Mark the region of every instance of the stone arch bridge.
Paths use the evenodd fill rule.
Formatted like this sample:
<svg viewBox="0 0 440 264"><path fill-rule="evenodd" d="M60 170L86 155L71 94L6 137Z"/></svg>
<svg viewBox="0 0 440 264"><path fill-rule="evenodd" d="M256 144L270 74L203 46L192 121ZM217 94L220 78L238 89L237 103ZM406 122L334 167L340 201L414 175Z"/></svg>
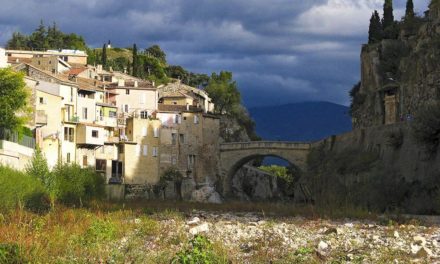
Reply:
<svg viewBox="0 0 440 264"><path fill-rule="evenodd" d="M253 141L251 142L242 142L226 143L220 144L220 170L223 182L223 194L228 197L231 193L232 179L238 169L248 162L256 158L270 156L281 158L303 171L306 169L306 162L307 156L311 148L311 143L293 142L267 141Z"/></svg>

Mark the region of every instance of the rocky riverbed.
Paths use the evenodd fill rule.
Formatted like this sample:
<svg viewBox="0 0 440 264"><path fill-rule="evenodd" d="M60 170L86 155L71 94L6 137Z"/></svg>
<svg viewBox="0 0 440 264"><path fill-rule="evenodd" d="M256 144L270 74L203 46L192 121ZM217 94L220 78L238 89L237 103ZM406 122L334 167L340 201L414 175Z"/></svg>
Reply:
<svg viewBox="0 0 440 264"><path fill-rule="evenodd" d="M227 252L227 263L440 263L440 226L425 226L415 221L411 221L407 224L400 224L387 220L382 223L370 221L359 221L347 220L341 221L319 220L311 220L300 217L278 218L270 218L260 214L250 213L216 213L200 211L194 211L181 219L165 219L160 222L162 232L155 240L148 242L148 248L160 248L154 244L173 237L185 237L189 239L197 235L202 235L214 244L216 248L223 252ZM177 251L185 246L183 242L174 245L168 244L171 250Z"/></svg>

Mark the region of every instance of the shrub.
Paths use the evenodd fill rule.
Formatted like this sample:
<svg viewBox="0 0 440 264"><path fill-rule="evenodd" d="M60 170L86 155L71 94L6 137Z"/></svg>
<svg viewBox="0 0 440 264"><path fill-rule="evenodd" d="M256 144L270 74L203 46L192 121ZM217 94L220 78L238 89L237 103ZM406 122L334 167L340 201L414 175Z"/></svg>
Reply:
<svg viewBox="0 0 440 264"><path fill-rule="evenodd" d="M21 251L18 245L17 244L1 243L0 244L0 263L9 264L14 264L27 263L27 262L23 257L21 253Z"/></svg>
<svg viewBox="0 0 440 264"><path fill-rule="evenodd" d="M18 207L37 208L41 209L45 207L43 197L47 197L46 191L40 182L36 179L22 172L12 169L8 167L0 166L0 193L3 201L0 204L0 210L9 210Z"/></svg>
<svg viewBox="0 0 440 264"><path fill-rule="evenodd" d="M218 255L214 250L213 244L205 237L197 234L194 238L189 241L189 247L185 250L178 252L175 257L172 261L173 264L194 264L222 263L229 263L226 257Z"/></svg>
<svg viewBox="0 0 440 264"><path fill-rule="evenodd" d="M31 176L35 178L40 180L43 185L47 187L49 186L51 181L50 176L50 171L48 167L47 161L46 159L39 148L37 148L31 161L26 167L26 173Z"/></svg>
<svg viewBox="0 0 440 264"><path fill-rule="evenodd" d="M113 223L107 220L101 220L99 219L92 222L92 223L85 233L83 237L83 242L86 244L90 244L102 242L109 241L115 238L116 236L116 225Z"/></svg>
<svg viewBox="0 0 440 264"><path fill-rule="evenodd" d="M78 205L82 206L84 202L87 202L95 198L101 198L104 194L104 184L105 180L91 168L83 169L78 164L58 164L53 171L53 177L54 183L53 190L56 194L58 200L68 205Z"/></svg>
<svg viewBox="0 0 440 264"><path fill-rule="evenodd" d="M423 145L429 152L433 154L436 153L440 140L440 102L437 101L433 103L427 104L423 106L415 113L414 120L411 122L412 134L416 141Z"/></svg>

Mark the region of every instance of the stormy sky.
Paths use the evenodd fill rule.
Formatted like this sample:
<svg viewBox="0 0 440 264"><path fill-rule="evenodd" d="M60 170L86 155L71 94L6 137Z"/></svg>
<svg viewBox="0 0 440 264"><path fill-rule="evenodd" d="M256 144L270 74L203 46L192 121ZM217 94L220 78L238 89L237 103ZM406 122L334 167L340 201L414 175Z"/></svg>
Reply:
<svg viewBox="0 0 440 264"><path fill-rule="evenodd" d="M37 27L41 18L47 24L56 21L63 32L74 32L84 36L88 44L93 47L99 47L110 39L114 46L125 47L130 46L134 43L143 48L157 43L165 50L169 64L181 65L191 71L209 74L214 71L227 70L232 71L242 93L243 101L247 107L306 101L326 101L349 105L348 91L359 79L359 56L361 44L366 42L370 15L374 9L381 11L384 0L198 0L0 0L1 11L0 22L0 45L4 46L14 30L29 34ZM403 16L406 0L394 0L395 18ZM429 0L414 0L416 13L422 14L427 8Z"/></svg>

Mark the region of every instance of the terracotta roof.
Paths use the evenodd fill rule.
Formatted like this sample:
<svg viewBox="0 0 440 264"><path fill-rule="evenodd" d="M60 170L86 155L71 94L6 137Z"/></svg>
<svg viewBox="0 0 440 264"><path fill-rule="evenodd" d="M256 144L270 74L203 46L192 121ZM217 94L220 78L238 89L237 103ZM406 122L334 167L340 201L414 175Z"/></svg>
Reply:
<svg viewBox="0 0 440 264"><path fill-rule="evenodd" d="M85 68L73 68L69 70L68 74L71 75L77 75L84 71L85 70L87 69Z"/></svg>

